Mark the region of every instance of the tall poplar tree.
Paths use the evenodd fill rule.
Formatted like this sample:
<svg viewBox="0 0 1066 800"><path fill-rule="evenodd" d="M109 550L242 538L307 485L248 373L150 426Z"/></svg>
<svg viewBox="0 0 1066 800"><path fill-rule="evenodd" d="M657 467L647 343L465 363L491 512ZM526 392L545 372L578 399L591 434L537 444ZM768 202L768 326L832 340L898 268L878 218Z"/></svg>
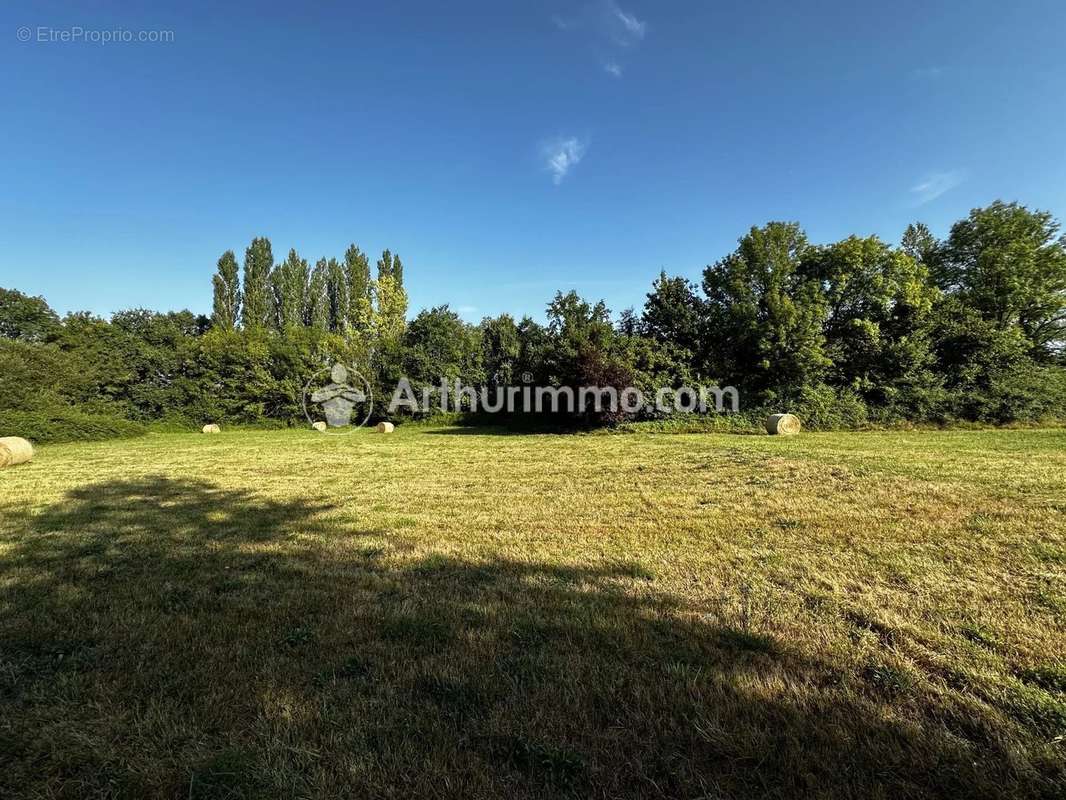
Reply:
<svg viewBox="0 0 1066 800"><path fill-rule="evenodd" d="M305 259L300 258L295 249L290 249L288 257L272 271L270 280L274 301L274 321L277 329L283 331L287 329L304 325L305 319L306 300L310 275L308 263Z"/></svg>
<svg viewBox="0 0 1066 800"><path fill-rule="evenodd" d="M375 332L380 341L391 342L399 339L403 332L406 323L407 297L402 285L402 263L387 248L377 263L378 275L373 292L376 303L374 314Z"/></svg>
<svg viewBox="0 0 1066 800"><path fill-rule="evenodd" d="M267 327L270 322L272 314L272 307L270 287L270 277L273 267L273 258L270 240L264 237L256 237L246 251L244 263L244 277L243 304L241 316L243 327L247 329L261 329Z"/></svg>
<svg viewBox="0 0 1066 800"><path fill-rule="evenodd" d="M344 259L344 271L348 292L348 300L347 321L349 330L355 333L367 333L371 330L373 313L372 302L372 283L368 257L353 243L346 251Z"/></svg>
<svg viewBox="0 0 1066 800"><path fill-rule="evenodd" d="M239 269L233 250L227 250L220 258L217 263L217 272L213 277L213 304L212 323L215 327L225 330L234 330L238 320L241 293L239 283Z"/></svg>
<svg viewBox="0 0 1066 800"><path fill-rule="evenodd" d="M345 333L348 327L348 317L349 301L347 280L341 264L334 258L330 258L327 263L326 270L326 289L328 324L328 329L335 333Z"/></svg>
<svg viewBox="0 0 1066 800"><path fill-rule="evenodd" d="M304 319L304 324L317 330L324 331L329 329L330 315L330 306L327 292L328 280L328 261L322 257L316 264L310 275L305 298Z"/></svg>

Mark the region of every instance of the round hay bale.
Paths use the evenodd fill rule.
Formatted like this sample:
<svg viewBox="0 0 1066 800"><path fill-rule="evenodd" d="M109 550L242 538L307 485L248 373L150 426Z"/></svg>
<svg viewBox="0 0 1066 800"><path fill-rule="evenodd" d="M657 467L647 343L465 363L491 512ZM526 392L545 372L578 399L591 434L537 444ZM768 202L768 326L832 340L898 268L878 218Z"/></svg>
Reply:
<svg viewBox="0 0 1066 800"><path fill-rule="evenodd" d="M766 420L765 425L767 433L774 435L794 435L799 433L801 429L801 423L798 417L791 414L771 414Z"/></svg>
<svg viewBox="0 0 1066 800"><path fill-rule="evenodd" d="M28 462L33 458L34 452L31 442L19 437L1 437L0 442L0 468L11 466Z"/></svg>
<svg viewBox="0 0 1066 800"><path fill-rule="evenodd" d="M312 428L319 432L326 432L327 428L327 423L323 421L317 421L312 423Z"/></svg>
<svg viewBox="0 0 1066 800"><path fill-rule="evenodd" d="M216 424L208 424L203 427L202 432L205 434L217 434L221 433L220 427Z"/></svg>
<svg viewBox="0 0 1066 800"><path fill-rule="evenodd" d="M379 422L376 427L376 431L379 433L390 433L394 432L395 428L393 423L389 422Z"/></svg>

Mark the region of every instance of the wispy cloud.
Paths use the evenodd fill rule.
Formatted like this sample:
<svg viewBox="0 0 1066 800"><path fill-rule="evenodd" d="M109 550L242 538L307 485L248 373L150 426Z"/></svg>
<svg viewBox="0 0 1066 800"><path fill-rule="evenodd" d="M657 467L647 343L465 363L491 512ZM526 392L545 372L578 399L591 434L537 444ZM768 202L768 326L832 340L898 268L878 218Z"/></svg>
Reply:
<svg viewBox="0 0 1066 800"><path fill-rule="evenodd" d="M587 39L586 47L602 55L601 64L605 72L615 78L620 78L624 71L618 59L611 56L636 45L644 39L648 30L647 22L640 19L633 13L622 8L616 0L594 0L573 15L553 14L550 18L552 23L558 30Z"/></svg>
<svg viewBox="0 0 1066 800"><path fill-rule="evenodd" d="M542 149L546 169L551 173L553 183L558 186L568 174L583 158L587 150L587 142L581 140L576 137L561 137L543 144Z"/></svg>
<svg viewBox="0 0 1066 800"><path fill-rule="evenodd" d="M620 25L622 36L615 35L620 44L627 45L644 38L647 28L646 22L640 20L633 14L625 11L613 0L607 0L606 7L608 13L616 25Z"/></svg>
<svg viewBox="0 0 1066 800"><path fill-rule="evenodd" d="M552 24L561 31L565 31L569 30L575 26L575 20L564 17L558 14L553 14L551 17Z"/></svg>
<svg viewBox="0 0 1066 800"><path fill-rule="evenodd" d="M462 316L467 316L475 314L478 310L478 307L471 305L458 305L455 309L456 313Z"/></svg>
<svg viewBox="0 0 1066 800"><path fill-rule="evenodd" d="M965 172L961 170L953 170L951 171L930 173L910 189L916 205L923 205L937 199L947 192L963 183L966 178Z"/></svg>

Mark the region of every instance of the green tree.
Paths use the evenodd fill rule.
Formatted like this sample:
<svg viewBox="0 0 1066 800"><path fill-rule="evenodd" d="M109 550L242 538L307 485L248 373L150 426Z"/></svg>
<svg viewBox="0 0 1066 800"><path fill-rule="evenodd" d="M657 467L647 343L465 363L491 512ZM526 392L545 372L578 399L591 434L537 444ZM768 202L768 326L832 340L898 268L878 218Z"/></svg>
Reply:
<svg viewBox="0 0 1066 800"><path fill-rule="evenodd" d="M466 323L445 305L421 311L407 327L403 334L405 372L414 382L429 385L437 385L442 377L448 380L460 379L468 385L481 384L484 379L481 358L481 338L479 329Z"/></svg>
<svg viewBox="0 0 1066 800"><path fill-rule="evenodd" d="M305 322L305 311L307 307L308 284L310 276L308 262L300 257L294 249L290 249L287 258L272 271L270 280L274 303L274 323L277 330L284 331L303 326Z"/></svg>
<svg viewBox="0 0 1066 800"><path fill-rule="evenodd" d="M489 383L504 386L514 384L517 378L515 369L519 359L521 342L518 327L511 315L503 314L494 318L485 318L481 323L481 359L486 379Z"/></svg>
<svg viewBox="0 0 1066 800"><path fill-rule="evenodd" d="M918 263L926 267L931 273L935 266L940 245L927 226L921 222L909 224L902 237L900 250Z"/></svg>
<svg viewBox="0 0 1066 800"><path fill-rule="evenodd" d="M344 271L348 292L347 326L350 331L365 336L371 330L373 317L371 273L368 258L356 245L351 244L346 251L344 258Z"/></svg>
<svg viewBox="0 0 1066 800"><path fill-rule="evenodd" d="M760 399L793 399L821 381L829 365L822 328L826 313L825 299L818 283L802 273L799 266L809 247L806 236L797 223L772 222L761 228L753 227L731 255L704 269L703 286L706 297L708 342L707 373Z"/></svg>
<svg viewBox="0 0 1066 800"><path fill-rule="evenodd" d="M59 331L59 318L42 297L30 297L16 290L0 288L0 337L30 342L39 342L47 340Z"/></svg>
<svg viewBox="0 0 1066 800"><path fill-rule="evenodd" d="M896 250L875 236L864 238L853 236L831 245L809 248L801 261L801 272L823 288L827 310L824 326L826 353L832 364L827 376L831 384L856 391L867 402L896 408L897 413L922 416L928 413L938 387L929 335L931 312L940 292L932 285L927 267L902 250Z"/></svg>
<svg viewBox="0 0 1066 800"><path fill-rule="evenodd" d="M348 285L344 270L339 262L334 258L330 258L326 267L326 289L328 324L328 329L333 333L342 334L346 332L348 327L349 297Z"/></svg>
<svg viewBox="0 0 1066 800"><path fill-rule="evenodd" d="M1048 211L1032 211L1018 204L998 201L987 207L972 210L967 218L954 224L941 254L943 287L1003 331L1017 325L1030 343L1034 357L1046 361L1062 351L1066 337L1066 237L1059 236L1059 224Z"/></svg>
<svg viewBox="0 0 1066 800"><path fill-rule="evenodd" d="M238 265L233 250L227 250L220 258L217 263L217 271L213 278L213 302L212 325L225 330L231 330L235 328L239 319L241 293L239 284Z"/></svg>
<svg viewBox="0 0 1066 800"><path fill-rule="evenodd" d="M1031 343L1019 326L1004 327L963 302L961 298L948 296L937 308L932 339L935 347L939 370L945 375L949 416L963 419L1000 423L1022 420L1062 419L1066 414L1066 369L1053 365L1041 365L1033 360Z"/></svg>
<svg viewBox="0 0 1066 800"><path fill-rule="evenodd" d="M307 287L307 293L305 299L304 325L324 332L329 330L330 324L330 303L328 294L329 274L329 263L325 258L321 258L311 272Z"/></svg>
<svg viewBox="0 0 1066 800"><path fill-rule="evenodd" d="M398 256L394 257L387 248L377 263L378 276L373 288L375 303L373 319L376 337L379 344L397 342L402 335L406 321L408 301L402 282L402 266L397 273Z"/></svg>
<svg viewBox="0 0 1066 800"><path fill-rule="evenodd" d="M270 279L274 264L270 241L264 237L256 237L246 250L244 262L243 289L243 303L241 314L243 327L248 330L264 329L269 326L272 320L274 309L271 292Z"/></svg>
<svg viewBox="0 0 1066 800"><path fill-rule="evenodd" d="M642 332L659 343L670 346L676 350L694 354L701 348L704 310L701 300L696 293L696 287L682 276L670 277L663 270L653 284L652 290L647 296L641 321ZM691 354L685 359L691 362Z"/></svg>

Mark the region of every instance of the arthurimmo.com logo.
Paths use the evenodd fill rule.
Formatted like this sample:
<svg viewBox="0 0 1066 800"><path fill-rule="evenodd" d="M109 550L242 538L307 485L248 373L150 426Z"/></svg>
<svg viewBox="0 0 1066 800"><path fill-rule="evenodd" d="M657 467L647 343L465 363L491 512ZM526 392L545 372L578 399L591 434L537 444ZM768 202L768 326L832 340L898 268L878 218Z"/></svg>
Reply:
<svg viewBox="0 0 1066 800"><path fill-rule="evenodd" d="M739 391L731 386L660 387L647 393L636 387L594 386L534 386L530 375L522 374L523 385L470 386L457 379L440 378L438 383L416 385L406 377L399 378L385 411L389 416L408 415L430 415L436 412L567 414L605 414L613 416L667 415L675 413L727 413L739 411ZM367 424L373 413L373 394L370 383L356 369L338 363L313 375L304 387L303 404L305 416L315 429L324 433L351 433Z"/></svg>
<svg viewBox="0 0 1066 800"><path fill-rule="evenodd" d="M373 410L373 393L369 382L356 370L336 362L332 367L319 371L305 384L302 399L305 416L315 429L323 433L344 434L351 433L365 425L370 420Z"/></svg>

